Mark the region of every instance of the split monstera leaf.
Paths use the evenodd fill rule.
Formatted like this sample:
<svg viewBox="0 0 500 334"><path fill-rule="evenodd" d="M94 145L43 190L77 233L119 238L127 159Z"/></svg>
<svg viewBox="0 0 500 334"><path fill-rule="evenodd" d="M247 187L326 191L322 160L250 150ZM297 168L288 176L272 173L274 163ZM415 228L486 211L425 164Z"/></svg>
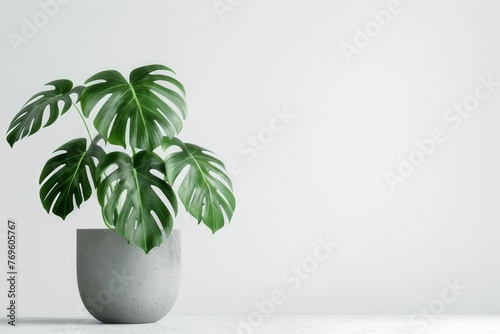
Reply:
<svg viewBox="0 0 500 334"><path fill-rule="evenodd" d="M34 95L15 116L8 129L6 139L12 148L19 140L32 135L54 123L71 109L80 114L90 139L76 138L59 147L45 165L40 176L40 198L45 210L64 219L91 197L95 189L101 207L104 223L128 241L134 243L147 253L155 247L159 246L172 230L178 209L178 197L186 209L199 223L203 222L214 233L231 221L236 205L232 184L224 165L212 152L193 144L184 143L176 137L182 129L187 113L184 88L170 68L162 65L149 65L132 70L128 80L117 71L110 70L101 72L89 78L83 86L74 86L70 80L58 80L47 83L53 88ZM93 137L85 119L92 119L98 135ZM100 142L108 148L114 145L122 148L107 153ZM166 153L164 158L154 152L160 147Z"/></svg>

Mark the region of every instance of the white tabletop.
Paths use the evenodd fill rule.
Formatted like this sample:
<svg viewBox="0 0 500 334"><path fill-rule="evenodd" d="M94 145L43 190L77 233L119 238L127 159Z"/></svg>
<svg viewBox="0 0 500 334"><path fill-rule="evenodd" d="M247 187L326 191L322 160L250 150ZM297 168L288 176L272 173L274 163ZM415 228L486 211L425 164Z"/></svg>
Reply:
<svg viewBox="0 0 500 334"><path fill-rule="evenodd" d="M157 333L184 334L294 334L302 333L319 334L354 334L358 333L375 334L403 334L407 333L444 334L473 334L500 333L500 315L442 315L424 325L422 322L417 323L411 323L409 315L275 315L270 318L266 318L263 324L254 323L254 326L238 332L238 326L244 326L241 319L246 319L249 315L179 315L171 314L156 324L138 325L109 325L103 324L89 317L53 316L33 316L20 318L15 327L5 325L5 320L0 326L0 333L59 333L70 334L93 333L130 333L153 334Z"/></svg>

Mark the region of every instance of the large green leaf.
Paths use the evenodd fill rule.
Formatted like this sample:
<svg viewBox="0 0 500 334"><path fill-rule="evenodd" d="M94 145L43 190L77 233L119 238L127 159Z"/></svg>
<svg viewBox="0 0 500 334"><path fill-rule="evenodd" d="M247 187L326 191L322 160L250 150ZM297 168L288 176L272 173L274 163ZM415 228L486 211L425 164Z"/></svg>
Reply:
<svg viewBox="0 0 500 334"><path fill-rule="evenodd" d="M115 228L116 232L129 242L133 242L147 253L153 248L159 246L163 240L162 232L157 223L160 223L168 237L173 227L173 218L171 212L155 189L165 196L176 214L177 210L177 199L171 187L165 180L165 168L164 161L154 153L142 150L131 158L127 154L120 152L114 152L107 155L99 164L98 169L101 176L108 171L112 171L107 176L103 178L98 188L98 200L103 209L103 217L108 224ZM157 176L158 172L162 177ZM156 171L155 175L151 171Z"/></svg>
<svg viewBox="0 0 500 334"><path fill-rule="evenodd" d="M116 145L126 147L127 143L133 147L151 151L160 146L163 136L171 138L181 131L183 122L187 115L187 109L184 97L185 93L183 85L171 76L174 72L170 69L162 65L150 65L135 69L131 72L129 82L118 72L113 70L101 72L88 79L85 84L91 84L82 91L81 101L84 113L87 118L99 102L109 97L98 109L94 124L96 128L106 141ZM127 139L127 124L130 128L129 135Z"/></svg>
<svg viewBox="0 0 500 334"><path fill-rule="evenodd" d="M92 181L95 188L98 182L96 171L96 163L94 159L100 160L105 156L105 152L97 143L101 138L97 137L87 149L87 140L83 138L73 140L58 148L54 153L61 152L49 160L44 167L40 176L40 184L42 184L40 191L40 195L43 205L47 212L52 212L64 220L74 209L74 203L79 207L85 201L89 199L92 193L92 186L89 179L93 180Z"/></svg>
<svg viewBox="0 0 500 334"><path fill-rule="evenodd" d="M228 222L231 220L236 206L235 198L232 192L232 184L224 165L221 161L206 152L213 153L199 146L182 142L176 138L173 139L165 138L162 147L165 150L172 146L177 146L182 150L169 154L166 158L166 166L167 178L171 185L174 183L184 169L188 166L188 170L179 187L178 193L181 200L187 211L200 222L203 221L214 233L225 225L224 212Z"/></svg>
<svg viewBox="0 0 500 334"><path fill-rule="evenodd" d="M78 97L83 88L82 86L74 87L72 82L68 80L57 80L45 84L48 86L53 86L54 89L41 92L31 97L18 114L14 118L11 123L7 132L7 140L12 148L17 141L25 137L32 135L40 130L42 126L47 127L54 123L58 118L69 110L72 104L71 94L76 94ZM44 125L43 120L46 112L50 113ZM62 110L58 105L61 101L63 103Z"/></svg>

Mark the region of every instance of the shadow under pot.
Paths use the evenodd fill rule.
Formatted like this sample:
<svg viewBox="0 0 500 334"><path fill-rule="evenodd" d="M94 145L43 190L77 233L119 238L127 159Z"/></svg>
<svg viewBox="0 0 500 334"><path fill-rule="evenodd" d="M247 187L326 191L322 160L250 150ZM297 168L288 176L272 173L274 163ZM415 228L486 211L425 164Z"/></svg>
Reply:
<svg viewBox="0 0 500 334"><path fill-rule="evenodd" d="M165 317L173 307L179 292L181 268L181 230L173 230L170 236L159 247L152 249L147 255L143 250L132 243L130 244L114 231L109 229L78 229L77 234L77 275L79 291L83 303L92 316L103 323L126 324L154 323Z"/></svg>

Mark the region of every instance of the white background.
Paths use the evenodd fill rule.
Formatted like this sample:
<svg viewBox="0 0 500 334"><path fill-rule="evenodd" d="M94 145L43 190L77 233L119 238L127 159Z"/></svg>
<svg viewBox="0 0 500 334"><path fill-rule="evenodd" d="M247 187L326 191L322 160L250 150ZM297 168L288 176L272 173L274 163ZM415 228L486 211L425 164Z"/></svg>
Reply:
<svg viewBox="0 0 500 334"><path fill-rule="evenodd" d="M0 76L1 134L26 100L53 79L68 78L79 84L100 70L115 69L125 74L136 67L157 62L173 68L187 89L190 114L180 138L212 149L225 161L238 160L243 170L233 177L238 204L233 223L214 235L205 227L181 216L175 226L183 230L183 281L174 313L247 313L254 309L253 302L267 298L275 287L286 291L286 302L276 311L282 313L414 313L440 296L446 281L456 279L468 288L445 311L449 313L491 313L500 312L500 231L498 203L500 143L500 88L455 130L442 119L446 110L473 93L480 75L500 80L499 14L500 2L492 0L401 1L402 11L349 63L340 49L341 42L353 43L355 29L373 20L369 13L387 8L388 1L263 1L243 1L220 19L211 1L75 0L60 7L56 15L16 53L8 38L9 33L21 34L24 17L30 20L41 8L37 1L2 1L0 13ZM0 141L1 216L16 218L20 225L20 308L23 313L75 313L80 305L75 272L76 228L104 228L95 197L65 221L44 212L38 197L38 174L53 150L70 139L86 136L77 114L71 111L51 127L18 143L12 151L5 141ZM413 141L429 138L434 128L444 128L448 139L393 192L383 177L385 172L397 170L399 156L406 158L417 148ZM329 236L341 245L337 252L294 292L282 280L283 273L312 254L319 238ZM275 110L285 108L296 117L250 162L237 148L267 127ZM4 263L6 243L2 243L0 263Z"/></svg>

